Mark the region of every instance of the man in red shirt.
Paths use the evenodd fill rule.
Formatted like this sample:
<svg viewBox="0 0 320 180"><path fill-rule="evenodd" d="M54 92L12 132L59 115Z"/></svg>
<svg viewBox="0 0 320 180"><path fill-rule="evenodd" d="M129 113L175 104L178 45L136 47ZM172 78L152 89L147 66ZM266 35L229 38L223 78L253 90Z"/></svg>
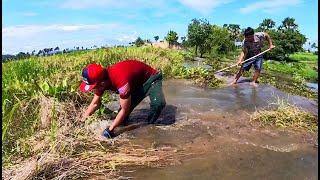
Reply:
<svg viewBox="0 0 320 180"><path fill-rule="evenodd" d="M85 67L82 72L83 81L79 88L83 92L87 92L95 89L95 94L92 101L82 116L83 120L95 112L100 106L103 93L107 90L120 94L120 110L110 127L104 130L103 135L108 138L114 137L113 129L127 119L135 107L148 95L151 101L150 106L150 110L148 116L148 123L153 124L159 116L166 103L162 89L162 74L148 65L138 60L124 60L113 65L108 68L104 68L100 65L96 64L91 64Z"/></svg>

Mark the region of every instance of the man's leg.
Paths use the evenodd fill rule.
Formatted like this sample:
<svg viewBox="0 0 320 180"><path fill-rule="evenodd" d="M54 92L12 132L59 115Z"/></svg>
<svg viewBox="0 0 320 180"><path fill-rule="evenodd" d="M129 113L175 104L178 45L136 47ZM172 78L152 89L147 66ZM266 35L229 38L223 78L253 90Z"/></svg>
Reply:
<svg viewBox="0 0 320 180"><path fill-rule="evenodd" d="M254 74L252 82L250 82L250 85L257 87L258 86L256 82L260 74L260 70L258 70L256 69Z"/></svg>
<svg viewBox="0 0 320 180"><path fill-rule="evenodd" d="M242 68L240 68L235 78L231 84L231 85L236 84L239 78L240 78L244 71Z"/></svg>
<svg viewBox="0 0 320 180"><path fill-rule="evenodd" d="M253 62L251 61L247 62L246 62L242 64L240 69L234 80L231 84L231 85L236 84L239 78L240 78L244 71L249 71Z"/></svg>
<svg viewBox="0 0 320 180"><path fill-rule="evenodd" d="M260 57L255 61L254 65L255 71L252 82L249 84L254 86L257 87L258 85L256 83L257 80L260 74L260 73L262 66L262 57Z"/></svg>
<svg viewBox="0 0 320 180"><path fill-rule="evenodd" d="M150 110L148 114L148 123L152 124L153 123L157 120L161 113L163 108L165 107L166 103L162 89L162 80L157 80L159 81L154 82L151 86L147 93L147 96L149 96L151 102L150 103Z"/></svg>

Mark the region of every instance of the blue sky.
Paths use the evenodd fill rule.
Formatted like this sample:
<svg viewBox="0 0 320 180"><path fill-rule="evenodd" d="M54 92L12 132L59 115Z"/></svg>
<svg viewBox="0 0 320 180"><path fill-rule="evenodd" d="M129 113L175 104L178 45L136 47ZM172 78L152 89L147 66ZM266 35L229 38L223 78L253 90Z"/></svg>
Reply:
<svg viewBox="0 0 320 180"><path fill-rule="evenodd" d="M158 0L156 1L146 0L43 0L3 0L2 3L2 54L15 54L21 51L25 52L38 51L41 49L59 46L60 48L87 47L107 45L111 46L121 44L127 45L128 43L133 41L139 36L145 39L150 39L154 42L154 36L158 35L162 40L169 30L173 30L177 32L179 36L186 36L187 32L187 27L193 18L206 18L211 24L215 24L221 26L224 24L239 24L242 29L249 26L256 28L266 17L272 19L276 22L276 26L280 25L281 21L287 17L291 17L295 18L301 32L312 42L318 42L318 0L250 0L245 1L235 0Z"/></svg>

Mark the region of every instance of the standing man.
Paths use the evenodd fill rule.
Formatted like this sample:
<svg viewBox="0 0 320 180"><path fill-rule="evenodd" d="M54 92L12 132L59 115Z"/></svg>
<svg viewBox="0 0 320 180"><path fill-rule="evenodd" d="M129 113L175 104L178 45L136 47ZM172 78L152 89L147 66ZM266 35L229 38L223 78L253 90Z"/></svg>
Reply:
<svg viewBox="0 0 320 180"><path fill-rule="evenodd" d="M120 94L120 110L110 127L105 129L103 133L103 136L110 138L114 137L113 129L127 119L135 107L148 95L151 101L150 106L150 110L148 114L148 123L152 124L156 121L160 114L166 103L162 89L162 74L148 65L138 60L124 60L113 65L108 68L104 68L100 65L96 64L91 64L85 67L82 72L83 81L79 88L83 92L87 92L95 89L95 94L92 101L82 116L82 120L84 120L98 109L101 104L101 99L104 91L108 90Z"/></svg>
<svg viewBox="0 0 320 180"><path fill-rule="evenodd" d="M245 38L243 42L242 48L242 52L241 53L238 61L237 64L241 64L244 59L244 57L246 57L245 59L247 59L261 53L261 49L265 39L266 40L267 40L269 44L270 49L274 48L272 41L270 37L267 33L263 32L260 32L254 33L254 30L250 27L249 27L245 30L244 34ZM262 66L262 59L263 61L262 55L261 55L251 60L246 62L241 65L241 67L234 80L231 84L236 84L238 80L244 71L249 71L253 63L255 70L255 72L251 83L249 84L256 87L257 86L256 82L260 74L260 73Z"/></svg>

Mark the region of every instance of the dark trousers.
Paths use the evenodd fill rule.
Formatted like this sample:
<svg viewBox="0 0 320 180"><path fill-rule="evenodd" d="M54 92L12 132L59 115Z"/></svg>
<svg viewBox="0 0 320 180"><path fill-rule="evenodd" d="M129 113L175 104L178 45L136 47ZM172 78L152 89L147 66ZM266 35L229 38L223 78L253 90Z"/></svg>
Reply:
<svg viewBox="0 0 320 180"><path fill-rule="evenodd" d="M150 100L150 110L148 113L148 123L152 124L153 123L157 120L160 115L163 108L165 107L166 103L162 89L162 75L163 74L159 73L157 74L152 76L144 83L142 87L141 87L136 91L131 94L131 107L130 111L128 115L125 119L124 121L127 121L130 115L133 110L145 97L149 96ZM121 109L120 107L119 112Z"/></svg>

